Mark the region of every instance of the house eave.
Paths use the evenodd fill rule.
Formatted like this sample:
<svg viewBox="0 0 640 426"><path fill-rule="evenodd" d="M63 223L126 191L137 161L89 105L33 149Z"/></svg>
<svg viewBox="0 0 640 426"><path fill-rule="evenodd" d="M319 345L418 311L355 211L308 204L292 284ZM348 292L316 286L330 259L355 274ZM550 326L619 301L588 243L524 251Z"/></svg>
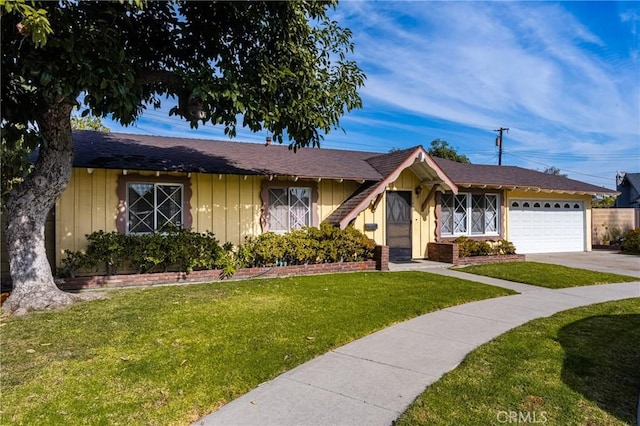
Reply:
<svg viewBox="0 0 640 426"><path fill-rule="evenodd" d="M546 188L534 185L512 185L506 184L484 183L457 182L457 187L464 189L498 190L516 191L539 193L578 195L610 195L615 196L620 195L620 191L615 191L604 188L600 191L554 188Z"/></svg>

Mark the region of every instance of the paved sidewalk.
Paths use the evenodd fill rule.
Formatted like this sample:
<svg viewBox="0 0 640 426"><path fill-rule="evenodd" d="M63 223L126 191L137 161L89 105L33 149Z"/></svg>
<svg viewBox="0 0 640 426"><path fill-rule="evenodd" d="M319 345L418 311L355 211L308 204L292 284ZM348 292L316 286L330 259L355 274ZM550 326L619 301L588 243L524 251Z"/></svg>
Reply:
<svg viewBox="0 0 640 426"><path fill-rule="evenodd" d="M192 425L389 425L431 384L458 365L468 353L480 345L511 329L534 319L548 316L567 309L608 301L640 297L640 282L580 287L552 290L472 275L453 270L437 268L427 271L515 289L521 294L473 302L436 311L393 326L350 343L297 367L262 385Z"/></svg>
<svg viewBox="0 0 640 426"><path fill-rule="evenodd" d="M621 254L614 251L599 250L589 252L526 254L526 260L529 261L556 264L571 267L632 276L640 278L640 260L639 256Z"/></svg>

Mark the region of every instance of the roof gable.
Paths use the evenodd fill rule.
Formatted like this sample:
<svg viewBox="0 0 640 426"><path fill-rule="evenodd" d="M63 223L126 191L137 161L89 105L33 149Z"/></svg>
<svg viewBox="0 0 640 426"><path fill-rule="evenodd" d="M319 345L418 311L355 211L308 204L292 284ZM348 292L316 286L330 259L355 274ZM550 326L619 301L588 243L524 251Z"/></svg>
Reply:
<svg viewBox="0 0 640 426"><path fill-rule="evenodd" d="M357 191L348 199L327 219L328 222L337 224L344 229L361 211L365 210L376 197L384 192L389 184L395 181L405 169L410 168L417 174L425 176L438 178L445 188L457 193L457 187L442 171L421 146L415 147L373 157L367 160L372 165L383 174L383 178L380 182L368 187L362 192Z"/></svg>

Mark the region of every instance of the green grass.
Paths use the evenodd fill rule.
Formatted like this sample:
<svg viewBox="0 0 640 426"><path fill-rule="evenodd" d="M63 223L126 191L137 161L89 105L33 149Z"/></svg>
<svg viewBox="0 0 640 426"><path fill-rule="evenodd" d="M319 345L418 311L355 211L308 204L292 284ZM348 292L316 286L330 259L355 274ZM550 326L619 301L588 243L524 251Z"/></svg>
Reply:
<svg viewBox="0 0 640 426"><path fill-rule="evenodd" d="M457 279L417 272L364 273L235 282L113 291L108 299L79 304L62 311L34 314L23 317L2 318L2 349L0 353L2 401L0 424L59 425L72 424L187 424L285 371L343 344L399 321L456 304L514 293L508 290Z"/></svg>
<svg viewBox="0 0 640 426"><path fill-rule="evenodd" d="M536 320L513 330L482 346L468 355L461 365L426 390L402 416L397 425L474 425L509 424L506 420L511 413L530 421L519 423L558 425L635 425L640 381L640 298L610 302L563 312L548 318Z"/></svg>
<svg viewBox="0 0 640 426"><path fill-rule="evenodd" d="M539 286L553 289L589 285L638 281L638 277L633 277L615 274L592 271L558 265L534 262L507 262L494 264L474 265L456 269L464 272L511 281Z"/></svg>

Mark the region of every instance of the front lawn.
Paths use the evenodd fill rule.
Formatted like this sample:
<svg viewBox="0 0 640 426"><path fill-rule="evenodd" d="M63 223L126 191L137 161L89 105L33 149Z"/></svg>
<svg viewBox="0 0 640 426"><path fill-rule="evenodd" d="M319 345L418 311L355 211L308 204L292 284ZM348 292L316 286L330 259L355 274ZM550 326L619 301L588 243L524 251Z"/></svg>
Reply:
<svg viewBox="0 0 640 426"><path fill-rule="evenodd" d="M62 311L34 314L23 317L1 318L2 347L0 353L2 401L0 424L58 425L63 424L188 424L277 375L336 347L394 323L432 311L471 301L512 294L510 290L420 272L329 275L112 291L109 299L83 303Z"/></svg>
<svg viewBox="0 0 640 426"><path fill-rule="evenodd" d="M397 424L402 426L417 425L462 425L517 424L582 425L635 425L640 383L640 299L629 299L575 309L534 321L510 331L470 353L460 366L429 387L403 415Z"/></svg>
<svg viewBox="0 0 640 426"><path fill-rule="evenodd" d="M592 271L558 265L534 262L506 262L502 263L479 265L473 265L456 269L464 272L516 282L539 286L553 289L589 285L638 281L637 277Z"/></svg>

